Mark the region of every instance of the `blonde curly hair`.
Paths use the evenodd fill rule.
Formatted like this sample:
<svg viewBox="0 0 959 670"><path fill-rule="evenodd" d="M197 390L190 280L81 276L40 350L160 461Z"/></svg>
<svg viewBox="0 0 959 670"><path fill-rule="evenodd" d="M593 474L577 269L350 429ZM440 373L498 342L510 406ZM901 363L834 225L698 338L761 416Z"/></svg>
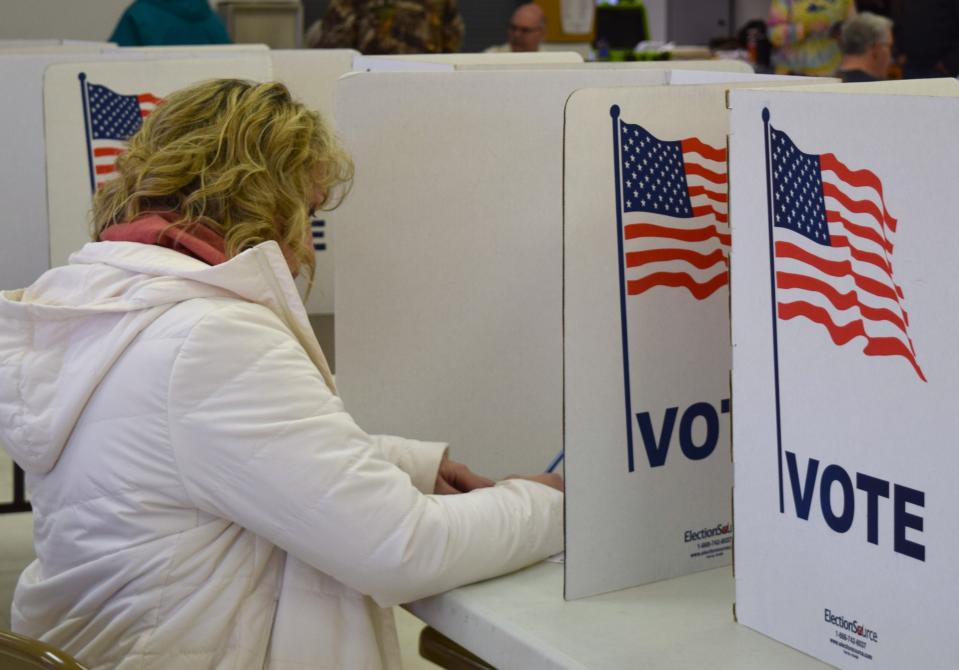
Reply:
<svg viewBox="0 0 959 670"><path fill-rule="evenodd" d="M294 100L286 86L280 83L255 83L230 78L200 83L168 95L145 120L115 164L117 177L105 183L93 199L93 238L99 240L107 227L129 222L146 213L173 215L172 227L206 226L224 237L227 259L268 239L285 245L300 265L309 268L310 284L316 268L310 228L311 205L328 209L335 207L345 194L353 174L352 162L320 115ZM323 194L322 202L310 202L316 192Z"/></svg>

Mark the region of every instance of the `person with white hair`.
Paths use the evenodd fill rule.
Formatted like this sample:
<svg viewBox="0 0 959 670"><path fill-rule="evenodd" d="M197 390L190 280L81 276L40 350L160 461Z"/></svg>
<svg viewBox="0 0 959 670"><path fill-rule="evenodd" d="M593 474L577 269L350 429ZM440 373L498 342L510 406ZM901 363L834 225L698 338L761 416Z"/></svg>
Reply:
<svg viewBox="0 0 959 670"><path fill-rule="evenodd" d="M889 18L867 12L863 12L843 23L840 39L840 46L843 53L843 59L837 74L845 82L866 82L883 80L888 77L888 72L892 59L893 36L892 32L893 22Z"/></svg>

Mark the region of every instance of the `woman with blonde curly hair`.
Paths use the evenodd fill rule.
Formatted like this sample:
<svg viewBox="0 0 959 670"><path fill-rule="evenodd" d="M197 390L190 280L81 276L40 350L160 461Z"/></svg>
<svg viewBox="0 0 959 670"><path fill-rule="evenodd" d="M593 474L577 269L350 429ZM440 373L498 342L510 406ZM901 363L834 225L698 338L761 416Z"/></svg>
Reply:
<svg viewBox="0 0 959 670"><path fill-rule="evenodd" d="M562 479L546 475L495 483L446 458L446 445L366 434L345 411L292 279L294 274L314 267L309 221L311 208L335 204L352 174L352 164L319 116L292 99L282 84L219 80L175 92L150 115L117 164L117 175L95 197L93 219L95 240L28 288L0 294L0 440L29 475L37 559L21 575L12 607L13 629L59 646L93 668L398 668L399 655L390 606L524 566L562 548Z"/></svg>

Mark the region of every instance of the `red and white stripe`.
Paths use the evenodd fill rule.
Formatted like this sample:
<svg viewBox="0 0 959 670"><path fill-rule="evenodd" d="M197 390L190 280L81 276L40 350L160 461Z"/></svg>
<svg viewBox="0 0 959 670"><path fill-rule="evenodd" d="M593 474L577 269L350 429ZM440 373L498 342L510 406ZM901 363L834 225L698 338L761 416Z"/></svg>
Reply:
<svg viewBox="0 0 959 670"><path fill-rule="evenodd" d="M682 218L643 212L641 222L624 225L625 256L627 291L628 295L639 295L657 286L686 288L697 300L706 299L728 283L729 252L731 241L728 219L728 177L726 149L713 147L696 138L687 138L681 142L688 190L693 210L693 218Z"/></svg>
<svg viewBox="0 0 959 670"><path fill-rule="evenodd" d="M96 186L98 190L109 180L115 177L115 165L117 157L126 149L127 142L115 140L107 140L101 139L92 141L92 146L94 170L96 177ZM156 107L162 99L149 93L137 94L141 117L146 118Z"/></svg>
<svg viewBox="0 0 959 670"><path fill-rule="evenodd" d="M843 345L857 338L865 340L864 354L872 356L900 356L909 361L921 379L926 380L917 359L914 345L908 333L909 316L904 306L904 294L894 278L892 262L893 245L892 238L898 224L886 208L881 180L869 170L851 170L830 153L819 157L831 247L826 247L787 229L778 229L775 247L779 317L785 320L801 317L823 325L836 345Z"/></svg>

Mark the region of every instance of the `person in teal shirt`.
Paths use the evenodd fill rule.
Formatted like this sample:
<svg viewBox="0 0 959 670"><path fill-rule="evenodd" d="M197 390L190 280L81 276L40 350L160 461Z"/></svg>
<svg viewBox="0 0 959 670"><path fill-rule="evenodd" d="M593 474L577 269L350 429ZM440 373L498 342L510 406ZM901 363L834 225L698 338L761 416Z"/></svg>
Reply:
<svg viewBox="0 0 959 670"><path fill-rule="evenodd" d="M207 0L136 0L124 13L109 39L121 46L152 46L206 44L228 44L231 40L221 19L212 11Z"/></svg>

